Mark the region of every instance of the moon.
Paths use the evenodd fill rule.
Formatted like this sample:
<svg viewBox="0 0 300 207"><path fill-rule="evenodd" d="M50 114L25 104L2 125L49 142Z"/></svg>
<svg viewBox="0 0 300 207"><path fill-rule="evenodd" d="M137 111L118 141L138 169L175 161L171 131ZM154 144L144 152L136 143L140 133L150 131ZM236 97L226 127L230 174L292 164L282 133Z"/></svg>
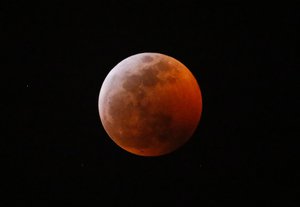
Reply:
<svg viewBox="0 0 300 207"><path fill-rule="evenodd" d="M173 152L187 142L193 134L199 122L202 111L202 97L200 89L196 79L186 66L174 58L163 54L146 52L133 55L123 60L119 63L109 72L102 85L100 91L98 103L99 115L104 128L108 135L118 146L131 153L142 156L158 156L167 154Z"/></svg>

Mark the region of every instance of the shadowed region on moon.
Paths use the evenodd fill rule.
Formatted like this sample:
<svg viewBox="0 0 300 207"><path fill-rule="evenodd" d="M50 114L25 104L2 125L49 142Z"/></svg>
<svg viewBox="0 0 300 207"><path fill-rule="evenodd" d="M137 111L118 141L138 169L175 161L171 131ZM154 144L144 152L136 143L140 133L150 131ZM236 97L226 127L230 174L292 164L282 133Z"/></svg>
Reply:
<svg viewBox="0 0 300 207"><path fill-rule="evenodd" d="M153 61L153 58L150 56L143 56L142 59L143 62L149 62Z"/></svg>
<svg viewBox="0 0 300 207"><path fill-rule="evenodd" d="M101 89L99 99L99 110L101 120L105 129L113 140L121 147L126 150L135 154L147 156L156 156L168 153L178 148L189 139L196 127L200 118L202 108L201 93L196 81L188 70L181 64L169 64L176 59L156 53L144 53L134 56L134 60L130 62L130 57L126 59L127 63L131 68L124 67L122 64L116 66L113 73L108 75ZM183 79L187 74L190 79ZM112 79L118 83L114 85ZM185 96L187 92L191 96ZM109 122L106 117L110 117Z"/></svg>

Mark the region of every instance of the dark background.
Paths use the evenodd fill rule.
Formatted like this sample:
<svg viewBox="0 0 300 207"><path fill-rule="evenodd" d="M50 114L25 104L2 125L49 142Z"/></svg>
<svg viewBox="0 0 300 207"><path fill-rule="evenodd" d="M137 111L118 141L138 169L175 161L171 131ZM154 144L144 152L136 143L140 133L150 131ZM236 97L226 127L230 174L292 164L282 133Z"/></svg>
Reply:
<svg viewBox="0 0 300 207"><path fill-rule="evenodd" d="M113 1L109 3L83 4L57 2L32 4L9 2L0 9L3 58L1 62L4 94L10 98L3 98L4 122L5 135L0 148L1 156L4 160L3 169L6 174L3 178L1 195L7 197L9 203L36 204L43 206L47 204L115 206L192 206L223 206L235 204L242 206L264 205L269 207L282 202L285 206L297 206L298 187L297 182L299 160L296 156L299 150L296 131L296 119L299 106L296 71L300 67L299 50L299 9L292 5L287 7L281 6L276 9L259 5L250 6L224 5L205 7L199 3L174 3L144 1L133 3ZM98 97L101 85L108 72L122 59L139 52L160 52L174 57L182 62L192 71L199 83L203 97L203 112L199 126L190 141L180 149L166 156L151 158L138 157L122 150L111 141L101 125L98 110Z"/></svg>

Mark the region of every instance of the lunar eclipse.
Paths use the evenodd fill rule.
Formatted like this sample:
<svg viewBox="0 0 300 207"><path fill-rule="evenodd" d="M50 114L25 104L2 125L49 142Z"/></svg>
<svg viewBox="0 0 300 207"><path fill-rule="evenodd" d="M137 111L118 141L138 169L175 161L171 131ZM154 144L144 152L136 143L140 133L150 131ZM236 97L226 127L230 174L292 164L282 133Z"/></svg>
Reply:
<svg viewBox="0 0 300 207"><path fill-rule="evenodd" d="M102 85L100 90L98 106L101 121L105 130L111 139L119 146L125 150L136 155L145 156L159 156L173 152L187 142L193 134L199 122L202 111L202 98L200 88L195 78L186 66L177 60L169 56L158 53L141 53L129 57L123 60L119 63L109 72Z"/></svg>

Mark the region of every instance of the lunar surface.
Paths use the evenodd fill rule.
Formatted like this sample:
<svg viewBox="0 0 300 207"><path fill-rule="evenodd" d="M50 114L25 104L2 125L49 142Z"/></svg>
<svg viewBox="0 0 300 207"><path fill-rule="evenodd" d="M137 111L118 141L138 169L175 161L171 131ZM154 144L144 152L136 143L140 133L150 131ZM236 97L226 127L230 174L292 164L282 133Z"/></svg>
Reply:
<svg viewBox="0 0 300 207"><path fill-rule="evenodd" d="M200 119L202 110L202 99L200 89L196 80L190 71L181 63L177 60L169 56L157 53L141 53L128 57L115 66L109 73L105 79L101 87L98 104L100 117L102 123L105 130L113 141L119 146L125 150L134 154L144 156L158 156L170 153L177 149L189 140L196 128Z"/></svg>

